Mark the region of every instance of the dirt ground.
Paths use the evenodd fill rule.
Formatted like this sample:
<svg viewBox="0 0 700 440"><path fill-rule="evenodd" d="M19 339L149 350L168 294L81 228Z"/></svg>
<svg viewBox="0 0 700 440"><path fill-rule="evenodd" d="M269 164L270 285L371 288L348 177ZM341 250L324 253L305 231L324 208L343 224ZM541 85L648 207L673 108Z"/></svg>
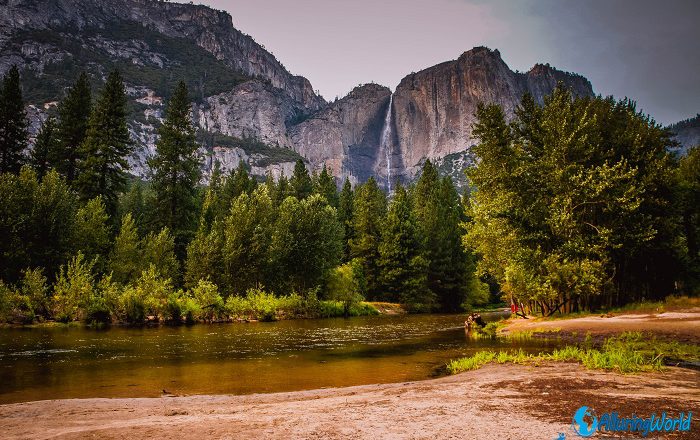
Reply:
<svg viewBox="0 0 700 440"><path fill-rule="evenodd" d="M672 367L664 374L624 375L586 370L575 364L547 364L538 366L489 365L480 370L444 378L415 382L260 395L234 396L197 396L121 399L85 399L41 401L0 406L0 422L3 439L81 438L133 439L144 438L174 439L189 438L225 439L296 438L323 439L368 438L445 439L556 439L561 431L568 438L575 438L570 426L574 410L585 404L599 413L615 410L622 414L648 414L666 410L672 415L684 410L700 415L700 371ZM700 422L694 416L690 433L663 438L700 438Z"/></svg>
<svg viewBox="0 0 700 440"><path fill-rule="evenodd" d="M575 332L582 336L589 332L594 336L606 336L629 331L652 332L656 335L669 339L700 344L700 309L695 308L682 311L673 311L655 314L622 314L613 316L609 315L595 315L571 319L552 320L548 321L533 319L515 319L507 325L504 332L531 331L549 331L557 329L567 333Z"/></svg>

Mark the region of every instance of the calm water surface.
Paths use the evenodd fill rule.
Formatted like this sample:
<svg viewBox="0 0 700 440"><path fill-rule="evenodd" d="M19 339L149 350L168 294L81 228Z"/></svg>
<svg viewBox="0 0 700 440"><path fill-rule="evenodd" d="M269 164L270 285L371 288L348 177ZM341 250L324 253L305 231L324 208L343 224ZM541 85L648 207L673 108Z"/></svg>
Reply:
<svg viewBox="0 0 700 440"><path fill-rule="evenodd" d="M164 389L174 394L232 394L263 393L425 379L440 374L448 360L469 354L484 347L503 348L513 347L535 352L556 345L556 341L535 340L514 342L468 339L463 327L464 315L408 315L312 320L295 320L267 323L203 325L173 327L92 329L66 328L0 329L0 403L62 398L109 397L140 397L159 396Z"/></svg>

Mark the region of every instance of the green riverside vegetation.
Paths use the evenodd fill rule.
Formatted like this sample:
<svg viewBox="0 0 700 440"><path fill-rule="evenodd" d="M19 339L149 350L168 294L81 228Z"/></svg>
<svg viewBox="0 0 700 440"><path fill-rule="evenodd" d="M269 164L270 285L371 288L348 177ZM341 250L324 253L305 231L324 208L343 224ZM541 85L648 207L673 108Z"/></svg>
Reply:
<svg viewBox="0 0 700 440"><path fill-rule="evenodd" d="M447 369L450 374L454 374L478 369L489 363L510 363L526 365L535 365L542 362L578 362L590 369L610 370L622 373L634 373L652 371L662 371L667 363L672 363L682 361L700 361L700 346L675 342L664 341L638 332L625 332L620 335L607 338L599 348L592 347L589 341L579 346L572 345L557 349L550 353L528 354L521 349L516 351L481 351L471 356L451 361L447 365Z"/></svg>

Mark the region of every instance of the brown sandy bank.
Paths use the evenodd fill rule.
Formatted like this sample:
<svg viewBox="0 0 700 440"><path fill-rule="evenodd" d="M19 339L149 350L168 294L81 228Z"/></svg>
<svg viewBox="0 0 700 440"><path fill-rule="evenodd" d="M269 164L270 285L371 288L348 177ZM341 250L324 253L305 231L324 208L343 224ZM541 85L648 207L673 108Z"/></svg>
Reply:
<svg viewBox="0 0 700 440"><path fill-rule="evenodd" d="M681 341L700 343L700 309L696 308L683 311L675 311L660 313L634 313L611 316L603 315L594 315L577 318L552 320L524 319L514 319L505 327L504 332L533 331L551 331L557 329L569 333L576 332L582 335L588 332L595 336L607 336L628 331L652 332L656 335Z"/></svg>
<svg viewBox="0 0 700 440"><path fill-rule="evenodd" d="M365 438L554 439L560 431L573 438L570 426L572 415L579 406L586 405L600 412L616 410L623 414L643 414L666 410L674 414L686 410L700 415L700 371L671 368L664 374L624 375L586 370L577 364L548 364L540 366L489 365L480 370L438 379L415 382L260 395L230 396L197 396L123 399L83 399L42 401L4 405L0 406L2 437L7 439L48 438L170 439L191 438L223 439L300 438ZM691 433L677 438L700 438L700 422L694 416Z"/></svg>

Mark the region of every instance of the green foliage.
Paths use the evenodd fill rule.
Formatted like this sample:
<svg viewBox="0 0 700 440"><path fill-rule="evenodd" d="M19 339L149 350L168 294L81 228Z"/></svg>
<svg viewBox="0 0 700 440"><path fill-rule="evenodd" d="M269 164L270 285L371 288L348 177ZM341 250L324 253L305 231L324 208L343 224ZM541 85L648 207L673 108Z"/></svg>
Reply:
<svg viewBox="0 0 700 440"><path fill-rule="evenodd" d="M56 120L52 117L48 117L43 123L37 135L35 143L30 154L30 163L36 172L40 180L54 165L51 160L52 156L55 152L58 146L58 141L56 127Z"/></svg>
<svg viewBox="0 0 700 440"><path fill-rule="evenodd" d="M346 178L343 187L339 196L338 207L338 219L343 226L344 230L344 244L343 261L349 261L351 252L350 247L350 243L354 236L354 194L349 180Z"/></svg>
<svg viewBox="0 0 700 440"><path fill-rule="evenodd" d="M685 241L681 255L683 266L683 284L682 289L689 294L697 294L700 290L700 145L688 150L687 154L680 160L677 172L677 178L678 186L676 198L681 220L681 227Z"/></svg>
<svg viewBox="0 0 700 440"><path fill-rule="evenodd" d="M335 180L331 172L330 173L324 164L321 172L316 179L314 179L313 185L314 189L314 193L318 194L325 198L329 205L337 209L339 206L339 198Z"/></svg>
<svg viewBox="0 0 700 440"><path fill-rule="evenodd" d="M470 278L474 278L474 269L471 259L462 246L461 237L464 232L461 227L463 206L450 177L439 178L436 168L427 160L413 191L414 210L419 234L422 241L422 257L427 263L427 286L437 299L441 308L446 311L456 311L476 293L466 289L479 285Z"/></svg>
<svg viewBox="0 0 700 440"><path fill-rule="evenodd" d="M218 285L224 285L222 276L223 258L222 252L224 241L223 235L221 231L220 224L217 224L207 231L206 224L202 223L194 238L190 243L187 249L187 258L185 264L185 285L189 287L193 287L197 285L200 280L209 280L214 282Z"/></svg>
<svg viewBox="0 0 700 440"><path fill-rule="evenodd" d="M361 266L357 260L341 265L330 271L327 281L327 297L332 300L341 303L343 307L343 315L346 317L350 316L350 310L364 300L362 293L362 281Z"/></svg>
<svg viewBox="0 0 700 440"><path fill-rule="evenodd" d="M196 141L187 88L184 82L180 82L168 104L165 122L158 128L159 139L156 144L156 155L148 161L152 177L152 183L155 195L155 218L157 227L167 227L174 235L177 253L184 260L186 246L193 237L197 217L196 208L197 185L201 179L200 162L197 152L199 146Z"/></svg>
<svg viewBox="0 0 700 440"><path fill-rule="evenodd" d="M60 103L58 110L59 118L57 129L58 143L49 156L49 160L53 167L66 178L69 183L73 182L77 176L77 170L78 162L85 158L80 149L86 137L90 115L92 110L92 94L89 79L86 73L82 72L75 83L68 91L65 97Z"/></svg>
<svg viewBox="0 0 700 440"><path fill-rule="evenodd" d="M115 282L122 284L126 284L137 277L141 270L141 263L139 247L139 239L135 224L130 214L126 214L122 219L121 229L115 239L113 248L109 259L108 270L111 272Z"/></svg>
<svg viewBox="0 0 700 440"><path fill-rule="evenodd" d="M32 315L37 315L47 319L50 315L51 311L51 304L47 282L47 278L45 277L41 268L29 269L24 271L24 275L21 282L19 291L20 295L26 299L25 303L31 306Z"/></svg>
<svg viewBox="0 0 700 440"><path fill-rule="evenodd" d="M366 183L356 188L353 200L354 204L352 225L353 237L349 240L350 254L351 258L358 258L361 263L367 286L366 296L371 299L375 299L381 296L381 285L379 261L379 246L381 239L382 222L386 213L386 196L379 188L374 178L370 177Z"/></svg>
<svg viewBox="0 0 700 440"><path fill-rule="evenodd" d="M28 167L23 167L18 176L11 173L0 174L0 259L0 278L9 283L17 282L21 276L21 271L28 267L42 267L50 279L73 252L75 246L72 242L77 202L76 197L57 173L50 171L39 183L35 172Z"/></svg>
<svg viewBox="0 0 700 440"><path fill-rule="evenodd" d="M200 312L197 316L198 319L203 319L209 321L213 321L222 319L226 317L226 310L224 300L219 293L218 288L216 285L208 281L200 280L198 284L191 290L191 295L195 302L200 307Z"/></svg>
<svg viewBox="0 0 700 440"><path fill-rule="evenodd" d="M241 194L234 202L224 224L223 265L225 285L231 292L242 293L249 289L260 285L269 275L270 247L274 217L274 212L267 188L263 186L257 189L251 195Z"/></svg>
<svg viewBox="0 0 700 440"><path fill-rule="evenodd" d="M175 254L175 239L170 233L169 229L165 226L158 234L150 233L140 242L140 257L139 261L142 267L152 267L160 277L174 281L179 280L179 262Z"/></svg>
<svg viewBox="0 0 700 440"><path fill-rule="evenodd" d="M115 70L109 74L108 78L88 121L88 126L84 141L80 147L78 153L82 159L79 163L79 173L77 185L84 200L88 200L98 196L102 197L109 213L113 215L116 213L118 195L126 188L126 172L129 168L127 158L133 149L133 144L129 136L126 120L126 105L127 101L123 81L119 72Z"/></svg>
<svg viewBox="0 0 700 440"><path fill-rule="evenodd" d="M384 222L379 247L379 265L381 272L382 300L392 302L400 302L413 311L431 311L436 300L436 295L427 288L427 275L428 263L422 255L421 248L421 239L412 207L407 192L402 186L398 185L393 199Z"/></svg>
<svg viewBox="0 0 700 440"><path fill-rule="evenodd" d="M22 94L19 71L16 65L13 65L3 77L0 93L0 173L13 172L17 173L25 162L24 151L28 143L27 123Z"/></svg>
<svg viewBox="0 0 700 440"><path fill-rule="evenodd" d="M549 353L541 353L534 355L525 354L522 350L506 352L480 351L472 356L448 362L447 369L450 374L478 369L491 362L525 364L536 364L543 361L564 362L579 362L589 369L612 370L621 373L634 373L663 370L665 359L676 361L681 360L694 361L700 359L700 348L696 345L650 339L640 333L626 332L619 336L607 338L599 349L589 347L567 346Z"/></svg>
<svg viewBox="0 0 700 440"><path fill-rule="evenodd" d="M469 221L465 243L480 255L479 271L494 276L509 299L538 308L543 314L552 313L563 306L568 310L614 305L645 298L658 298L672 291L672 281L677 275L677 218L672 209L669 189L672 160L665 147L670 143L667 133L648 117L636 111L634 104L627 100L617 102L610 98L573 98L564 88L557 88L540 108L528 94L524 97L513 124L507 124L502 110L496 106L479 106L475 133L481 143L473 148L479 163L469 174L470 181L477 187L467 210Z"/></svg>
<svg viewBox="0 0 700 440"><path fill-rule="evenodd" d="M82 253L78 252L79 253L60 269L59 275L54 285L53 298L53 314L57 321L66 322L88 318L86 312L93 301L95 295L93 269L93 262L86 261Z"/></svg>
<svg viewBox="0 0 700 440"><path fill-rule="evenodd" d="M300 200L304 199L311 195L313 191L313 182L302 159L298 159L296 162L292 177L289 182L290 184L293 196Z"/></svg>
<svg viewBox="0 0 700 440"><path fill-rule="evenodd" d="M318 195L313 195L301 201L293 197L288 197L280 207L274 227L270 248L270 252L279 290L285 287L291 290L303 292L320 285L326 272L338 264L342 254L342 227L337 219L336 210L328 205L325 199Z"/></svg>
<svg viewBox="0 0 700 440"><path fill-rule="evenodd" d="M96 269L102 273L106 263L105 259L110 245L110 229L108 225L109 217L106 211L106 208L100 197L88 200L87 204L80 208L76 213L74 239L74 246L83 253L88 261L96 260Z"/></svg>

